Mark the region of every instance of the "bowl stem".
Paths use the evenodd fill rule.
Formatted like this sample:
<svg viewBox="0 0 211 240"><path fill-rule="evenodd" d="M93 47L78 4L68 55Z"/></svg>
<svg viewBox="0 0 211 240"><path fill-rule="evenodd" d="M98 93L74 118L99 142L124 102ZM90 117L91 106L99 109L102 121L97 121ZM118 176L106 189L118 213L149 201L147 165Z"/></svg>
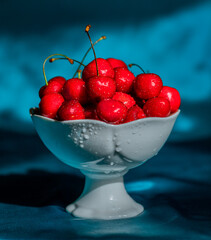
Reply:
<svg viewBox="0 0 211 240"><path fill-rule="evenodd" d="M86 176L85 181L85 186L83 191L80 197L73 203L67 206L66 210L74 216L89 219L102 219L106 220L113 219L117 219L134 217L140 214L143 210L143 206L137 203L130 197L126 191L123 180L123 176L107 175L101 174L101 178L97 177L93 174L87 174L83 172Z"/></svg>

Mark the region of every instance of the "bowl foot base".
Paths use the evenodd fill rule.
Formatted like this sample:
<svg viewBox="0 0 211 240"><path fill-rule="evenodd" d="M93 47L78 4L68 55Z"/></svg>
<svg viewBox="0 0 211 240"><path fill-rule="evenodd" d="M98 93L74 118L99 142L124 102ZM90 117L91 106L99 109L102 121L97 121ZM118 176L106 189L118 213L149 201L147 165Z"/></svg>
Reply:
<svg viewBox="0 0 211 240"><path fill-rule="evenodd" d="M142 205L135 202L128 194L125 189L122 176L120 177L109 179L94 179L86 176L85 188L82 194L75 202L71 204L66 207L67 212L71 213L73 216L88 219L102 219L106 220L115 219L129 218L134 217L142 213L144 209Z"/></svg>
<svg viewBox="0 0 211 240"><path fill-rule="evenodd" d="M141 204L137 204L137 206L130 207L130 208L123 211L122 209L118 214L118 212L109 214L108 212L106 213L102 211L102 212L96 209L92 209L81 207L76 204L71 204L66 207L66 211L70 213L75 217L77 217L87 219L95 219L108 220L117 219L130 218L135 217L141 214L144 210L143 206Z"/></svg>

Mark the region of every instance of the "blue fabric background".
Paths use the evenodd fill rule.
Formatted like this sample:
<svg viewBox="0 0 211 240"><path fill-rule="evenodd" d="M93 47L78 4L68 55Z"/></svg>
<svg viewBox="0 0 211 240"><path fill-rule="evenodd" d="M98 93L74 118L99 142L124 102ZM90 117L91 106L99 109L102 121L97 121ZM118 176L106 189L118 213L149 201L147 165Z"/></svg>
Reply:
<svg viewBox="0 0 211 240"><path fill-rule="evenodd" d="M211 143L211 44L211 2L204 0L187 0L169 1L165 0L131 1L80 1L60 1L50 0L41 1L9 0L0 2L0 153L0 239L93 239L97 238L108 239L210 239L211 233ZM42 72L42 63L47 56L53 53L61 53L80 60L90 44L84 30L87 23L92 25L90 33L94 41L104 34L108 38L96 46L97 57L112 57L121 59L128 63L138 63L146 70L159 74L163 80L164 84L177 88L182 96L181 114L167 143L156 157L139 167L130 171L125 177L126 187L130 194L145 206L145 213L136 218L118 221L92 221L76 219L65 212L64 207L78 197L83 189L84 180L80 172L61 163L45 148L35 131L28 112L29 108L39 104L38 90L44 83ZM71 78L77 66L71 66L64 61L46 65L47 77L50 78L56 75L62 75L67 78ZM93 54L89 53L86 63L93 59ZM139 69L133 68L135 74L139 73Z"/></svg>

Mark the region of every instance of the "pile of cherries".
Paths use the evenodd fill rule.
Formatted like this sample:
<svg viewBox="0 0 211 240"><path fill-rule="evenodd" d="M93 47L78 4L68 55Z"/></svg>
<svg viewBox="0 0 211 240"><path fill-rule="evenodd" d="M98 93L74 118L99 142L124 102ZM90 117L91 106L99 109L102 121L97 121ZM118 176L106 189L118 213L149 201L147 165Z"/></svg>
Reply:
<svg viewBox="0 0 211 240"><path fill-rule="evenodd" d="M40 115L60 121L83 119L93 119L103 121L112 124L121 124L148 117L167 117L172 113L176 112L179 108L181 100L179 92L175 88L164 86L160 77L153 73L146 73L142 70L144 72L135 77L122 60L111 58L106 59L100 58L96 58L95 51L95 59L84 67L81 78L80 70L77 78L75 77L68 80L62 77L55 77L48 81L45 86L41 87L39 94L41 100L39 104ZM90 24L86 30L89 37L89 32ZM90 38L92 50L94 50L92 42ZM70 62L74 60L67 58ZM130 64L129 67L136 64Z"/></svg>

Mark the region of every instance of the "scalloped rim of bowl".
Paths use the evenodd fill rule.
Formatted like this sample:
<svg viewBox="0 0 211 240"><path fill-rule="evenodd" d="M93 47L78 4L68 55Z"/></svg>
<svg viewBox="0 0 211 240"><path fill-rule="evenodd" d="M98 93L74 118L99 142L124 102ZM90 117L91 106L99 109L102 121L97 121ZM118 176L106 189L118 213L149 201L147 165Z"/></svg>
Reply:
<svg viewBox="0 0 211 240"><path fill-rule="evenodd" d="M180 109L179 109L174 113L171 114L167 117L148 117L133 121L126 123L118 124L114 125L116 124L107 123L102 121L91 119L86 119L70 120L60 121L46 117L43 116L35 113L33 112L39 108L33 107L35 108L30 108L30 112L29 110L31 116L36 116L42 119L46 120L50 122L57 122L66 124L73 123L96 123L101 124L105 126L109 126L113 128L119 128L119 127L132 125L135 123L143 122L147 122L151 120L168 120L170 119L178 116L180 112Z"/></svg>

